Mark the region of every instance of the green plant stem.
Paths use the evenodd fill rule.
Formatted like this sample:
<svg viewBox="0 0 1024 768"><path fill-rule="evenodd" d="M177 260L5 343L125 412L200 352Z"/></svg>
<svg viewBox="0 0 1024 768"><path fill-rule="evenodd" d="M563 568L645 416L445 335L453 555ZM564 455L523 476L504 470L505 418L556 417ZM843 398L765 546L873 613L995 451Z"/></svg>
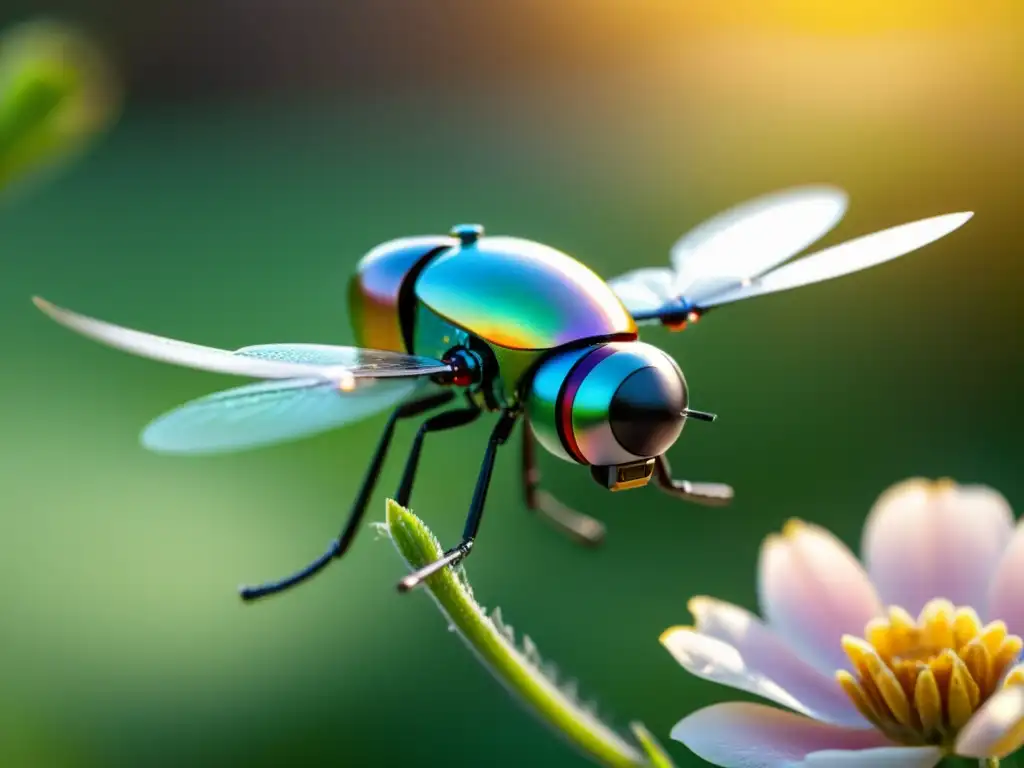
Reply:
<svg viewBox="0 0 1024 768"><path fill-rule="evenodd" d="M654 768L674 768L670 758L642 725L635 723L630 726L641 748L632 745L581 704L573 694L561 687L544 672L535 648L529 638L524 638L522 649L516 646L512 629L502 622L497 610L490 615L478 604L462 569L445 569L428 578L424 585L447 620L483 665L511 692L523 701L544 722L593 760L610 768L629 768L635 766ZM441 557L443 550L436 538L416 516L390 499L387 505L385 530L410 569L418 569Z"/></svg>

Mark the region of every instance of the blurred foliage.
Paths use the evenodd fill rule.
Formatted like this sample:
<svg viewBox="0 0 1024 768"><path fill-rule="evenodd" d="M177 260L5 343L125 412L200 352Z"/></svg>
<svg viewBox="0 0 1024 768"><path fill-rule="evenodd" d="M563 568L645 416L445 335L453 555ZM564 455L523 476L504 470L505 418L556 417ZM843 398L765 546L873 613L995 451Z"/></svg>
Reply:
<svg viewBox="0 0 1024 768"><path fill-rule="evenodd" d="M86 34L71 26L51 21L34 21L11 27L0 36L0 187L5 189L13 183L52 169L79 153L114 122L120 111L120 93L112 66L105 54Z"/></svg>

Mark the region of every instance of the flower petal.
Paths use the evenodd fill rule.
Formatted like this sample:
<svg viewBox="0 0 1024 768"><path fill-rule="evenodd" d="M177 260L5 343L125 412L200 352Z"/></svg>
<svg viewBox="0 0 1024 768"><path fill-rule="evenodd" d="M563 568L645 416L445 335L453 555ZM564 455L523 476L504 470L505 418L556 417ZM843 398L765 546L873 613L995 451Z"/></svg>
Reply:
<svg viewBox="0 0 1024 768"><path fill-rule="evenodd" d="M1024 686L1024 663L1020 663L1006 671L1003 679L1002 684L1006 686Z"/></svg>
<svg viewBox="0 0 1024 768"><path fill-rule="evenodd" d="M1006 498L986 486L960 486L952 482L912 479L893 486L880 496L868 516L863 537L862 553L869 572L884 603L903 607L912 615L917 615L929 600L942 597L957 605L968 605L984 611L988 586L997 562L1004 550L1013 528L1013 515Z"/></svg>
<svg viewBox="0 0 1024 768"><path fill-rule="evenodd" d="M707 680L758 695L813 718L816 714L791 694L761 672L748 668L739 652L733 647L719 640L703 635L685 627L675 627L663 633L660 640L680 664L690 673Z"/></svg>
<svg viewBox="0 0 1024 768"><path fill-rule="evenodd" d="M682 743L704 760L726 768L778 768L797 764L810 754L824 750L865 750L894 746L875 730L853 729L821 723L796 714L757 704L735 702L714 705L700 710L675 724L670 737Z"/></svg>
<svg viewBox="0 0 1024 768"><path fill-rule="evenodd" d="M811 753L803 761L792 765L811 768L934 768L943 758L941 750L936 747L883 747L872 749L851 751L845 750L830 750Z"/></svg>
<svg viewBox="0 0 1024 768"><path fill-rule="evenodd" d="M978 758L991 757L1003 758L1024 745L1024 686L1014 685L1002 689L989 699L970 720L959 734L954 747L955 753L962 756Z"/></svg>
<svg viewBox="0 0 1024 768"><path fill-rule="evenodd" d="M1014 634L1024 635L1024 595L1020 586L1024 583L1024 522L1020 522L997 566L990 585L987 604L989 616L993 619L1000 619L1005 622L1009 631Z"/></svg>
<svg viewBox="0 0 1024 768"><path fill-rule="evenodd" d="M803 660L754 615L738 606L706 597L694 597L687 606L696 619L696 628L674 627L662 634L660 641L686 670L699 677L762 696L813 718L855 727L870 727L833 678L827 677Z"/></svg>
<svg viewBox="0 0 1024 768"><path fill-rule="evenodd" d="M876 593L863 568L845 545L823 528L794 520L787 523L781 535L769 536L762 547L759 562L759 595L762 611L769 623L800 655L817 668L830 674L836 669L849 668L850 663L840 646L843 634L862 635L869 620L881 614L882 607Z"/></svg>

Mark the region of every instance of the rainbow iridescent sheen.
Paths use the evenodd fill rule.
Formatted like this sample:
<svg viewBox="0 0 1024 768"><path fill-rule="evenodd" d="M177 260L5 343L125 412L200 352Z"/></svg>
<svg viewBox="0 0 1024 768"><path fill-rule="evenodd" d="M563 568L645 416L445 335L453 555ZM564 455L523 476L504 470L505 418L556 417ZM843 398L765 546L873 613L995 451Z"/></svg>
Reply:
<svg viewBox="0 0 1024 768"><path fill-rule="evenodd" d="M512 237L484 237L474 243L454 249L442 255L426 267L416 284L417 296L434 311L493 345L519 350L546 350L582 340L614 337L635 340L638 330L632 317L614 293L596 273L566 254L539 243Z"/></svg>
<svg viewBox="0 0 1024 768"><path fill-rule="evenodd" d="M402 238L386 242L372 249L360 260L349 284L349 314L357 345L366 348L397 351L406 351L399 324L399 291L407 274L425 255L439 248L449 247L459 242L453 238L445 236L420 236Z"/></svg>
<svg viewBox="0 0 1024 768"><path fill-rule="evenodd" d="M568 350L550 355L538 367L534 375L526 400L527 415L536 438L547 451L566 461L575 462L578 460L566 452L563 446L558 421L558 405L563 386L572 368L584 356L593 351L596 347L583 347Z"/></svg>
<svg viewBox="0 0 1024 768"><path fill-rule="evenodd" d="M527 414L537 439L553 455L568 461L599 466L621 464L652 457L645 454L637 454L624 447L623 436L617 435L613 417L613 402L621 395L623 384L636 373L648 370L672 382L681 396L680 409L685 407L686 391L685 379L677 364L660 349L638 341L606 343L563 351L550 356L537 367L526 402ZM645 434L641 430L641 438L655 437L656 451L662 450L675 442L681 432L684 420L681 413L677 425L670 422L667 428ZM631 444L627 436L624 444Z"/></svg>
<svg viewBox="0 0 1024 768"><path fill-rule="evenodd" d="M639 342L605 344L606 355L588 372L576 389L571 404L571 423L573 435L579 451L590 465L604 465L624 463L647 457L635 455L622 446L613 431L610 419L610 411L612 400L620 386L633 373L647 367L663 368L677 372L678 368L665 353L653 346Z"/></svg>

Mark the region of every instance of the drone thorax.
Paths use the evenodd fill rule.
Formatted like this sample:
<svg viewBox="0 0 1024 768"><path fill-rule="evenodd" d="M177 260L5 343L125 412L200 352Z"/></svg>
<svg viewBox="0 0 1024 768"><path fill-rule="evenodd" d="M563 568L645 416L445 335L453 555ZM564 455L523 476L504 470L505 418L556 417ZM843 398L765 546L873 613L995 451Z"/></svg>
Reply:
<svg viewBox="0 0 1024 768"><path fill-rule="evenodd" d="M577 260L551 247L527 240L510 237L481 237L481 230L459 230L460 243L432 258L415 281L415 297L437 314L494 346L517 351L546 351L593 339L637 339L637 327L620 300L600 277Z"/></svg>

